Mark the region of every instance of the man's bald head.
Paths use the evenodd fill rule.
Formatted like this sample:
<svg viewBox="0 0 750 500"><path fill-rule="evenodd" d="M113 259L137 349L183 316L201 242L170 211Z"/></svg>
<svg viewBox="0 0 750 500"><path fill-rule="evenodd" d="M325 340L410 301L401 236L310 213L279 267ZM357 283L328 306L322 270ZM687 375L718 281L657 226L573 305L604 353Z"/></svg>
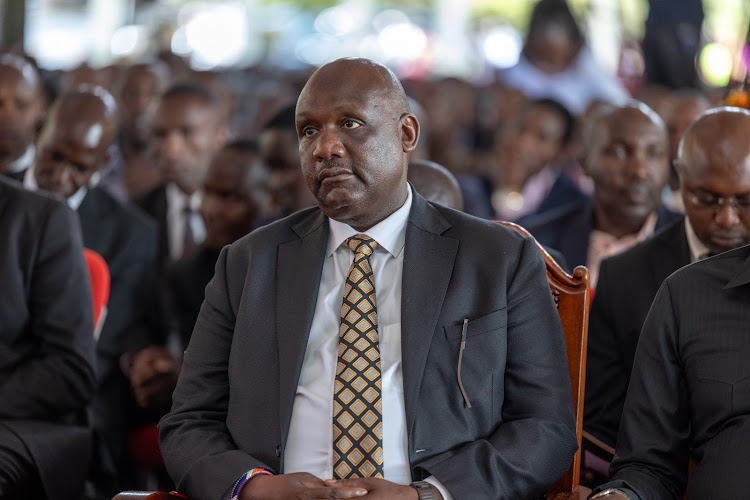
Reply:
<svg viewBox="0 0 750 500"><path fill-rule="evenodd" d="M414 160L409 163L408 178L409 182L414 186L415 190L428 200L458 210L463 210L463 198L459 182L453 174L446 168L438 163L426 160Z"/></svg>
<svg viewBox="0 0 750 500"><path fill-rule="evenodd" d="M750 243L750 140L750 111L738 108L722 107L709 110L697 118L685 133L680 143L676 165L679 174L686 214L698 238L713 253L718 253Z"/></svg>
<svg viewBox="0 0 750 500"><path fill-rule="evenodd" d="M382 65L366 59L340 59L322 67L311 76L301 93L296 106L296 123L302 167L306 182L325 214L360 231L368 229L387 217L401 206L407 200L408 188L406 178L408 155L416 147L419 136L419 125L417 119L409 110L408 102L402 86L394 74Z"/></svg>
<svg viewBox="0 0 750 500"><path fill-rule="evenodd" d="M623 106L604 110L595 116L584 147L583 165L593 180L595 187L594 196L597 228L618 237L638 232L651 214L657 212L661 204L661 193L668 179L668 144L666 128L662 119L645 104L635 101Z"/></svg>
<svg viewBox="0 0 750 500"><path fill-rule="evenodd" d="M395 111L401 114L410 112L409 102L403 87L397 76L388 68L372 60L363 58L343 58L329 63L318 69L310 78L300 94L300 100L305 95L305 91L316 85L329 85L338 86L342 78L346 78L357 83L362 92L374 92L381 96L387 104L393 106Z"/></svg>
<svg viewBox="0 0 750 500"><path fill-rule="evenodd" d="M116 102L112 95L102 87L83 84L65 92L59 97L52 107L49 118L50 126L44 128L61 127L68 128L70 134L80 138L81 143L91 148L102 148L106 150L112 143L117 127L118 119Z"/></svg>
<svg viewBox="0 0 750 500"><path fill-rule="evenodd" d="M36 163L35 174L39 188L56 193L65 198L72 196L81 188L88 185L94 173L108 162L108 149L114 140L117 128L117 109L114 98L103 88L95 86L81 85L63 93L54 104L40 135L37 146L39 152Z"/></svg>

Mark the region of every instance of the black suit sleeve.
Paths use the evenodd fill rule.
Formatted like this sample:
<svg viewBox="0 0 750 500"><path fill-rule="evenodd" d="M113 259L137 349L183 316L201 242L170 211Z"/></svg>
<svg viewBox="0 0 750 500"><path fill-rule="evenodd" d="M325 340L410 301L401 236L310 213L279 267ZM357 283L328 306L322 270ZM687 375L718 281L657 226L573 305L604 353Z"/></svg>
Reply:
<svg viewBox="0 0 750 500"><path fill-rule="evenodd" d="M688 467L690 435L690 412L688 392L683 373L679 342L679 311L675 311L670 283L666 282L660 289L645 322L638 345L632 376L625 403L617 444L617 452L610 468L611 477L633 490L643 499L679 499L685 487Z"/></svg>
<svg viewBox="0 0 750 500"><path fill-rule="evenodd" d="M617 327L611 305L616 303L616 291L611 289L609 261L603 260L600 270L600 276L590 312L584 414L584 427L595 436L611 446L615 446L623 407L630 376L629 368L623 358L623 348L618 340Z"/></svg>
<svg viewBox="0 0 750 500"><path fill-rule="evenodd" d="M222 484L228 487L221 498L227 497L233 484L242 474L255 467L272 468L237 448L227 430L227 418L230 389L228 375L232 338L234 333L236 304L232 304L227 281L227 248L224 248L219 256L214 277L206 288L205 297L195 328L201 334L192 337L190 347L185 353L182 370L173 397L173 408L159 423L161 449L170 474L179 489L199 498L217 498L218 491L212 489L213 485Z"/></svg>
<svg viewBox="0 0 750 500"><path fill-rule="evenodd" d="M34 355L26 358L0 384L0 418L30 419L59 414L84 407L93 396L95 386L92 302L89 277L84 258L78 222L75 213L63 204L54 203L46 219L40 222L42 227L30 278L29 297L30 324L27 332L36 338L38 343Z"/></svg>

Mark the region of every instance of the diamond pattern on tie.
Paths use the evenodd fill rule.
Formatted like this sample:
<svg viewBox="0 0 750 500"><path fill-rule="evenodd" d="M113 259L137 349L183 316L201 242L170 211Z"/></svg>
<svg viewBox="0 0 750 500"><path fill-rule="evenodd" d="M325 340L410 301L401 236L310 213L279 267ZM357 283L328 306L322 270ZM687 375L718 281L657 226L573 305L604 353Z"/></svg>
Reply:
<svg viewBox="0 0 750 500"><path fill-rule="evenodd" d="M333 469L335 478L370 477L383 478L381 372L377 326L377 307L374 281L369 258L377 246L377 242L362 233L348 239L347 244L355 255L346 282L341 313L341 325L339 331L338 361L334 386L333 417Z"/></svg>

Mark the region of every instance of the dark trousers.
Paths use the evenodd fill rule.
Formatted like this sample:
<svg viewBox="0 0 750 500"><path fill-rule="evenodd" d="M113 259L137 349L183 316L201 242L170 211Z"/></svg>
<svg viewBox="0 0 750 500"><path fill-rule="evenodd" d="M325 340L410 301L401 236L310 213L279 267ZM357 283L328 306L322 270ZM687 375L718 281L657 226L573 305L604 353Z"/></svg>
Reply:
<svg viewBox="0 0 750 500"><path fill-rule="evenodd" d="M0 499L22 498L32 500L44 498L43 490L38 472L31 456L23 441L13 431L0 423Z"/></svg>

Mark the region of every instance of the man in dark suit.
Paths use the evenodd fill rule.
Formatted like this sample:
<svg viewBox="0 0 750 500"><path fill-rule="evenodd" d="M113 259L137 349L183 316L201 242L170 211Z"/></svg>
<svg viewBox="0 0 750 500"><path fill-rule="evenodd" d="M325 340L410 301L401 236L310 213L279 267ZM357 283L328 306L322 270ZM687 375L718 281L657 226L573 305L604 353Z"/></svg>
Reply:
<svg viewBox="0 0 750 500"><path fill-rule="evenodd" d="M193 497L286 498L298 495L319 498L367 496L374 499L441 498L526 498L541 493L567 469L576 448L570 386L561 326L551 298L542 260L534 242L503 227L424 200L406 182L408 154L416 145L420 129L397 78L386 68L366 59L342 59L321 67L308 81L297 104L297 126L304 176L320 205L265 226L222 250L185 357L171 412L160 421L161 448L168 468L180 490Z"/></svg>
<svg viewBox="0 0 750 500"><path fill-rule="evenodd" d="M680 184L687 216L645 242L602 263L599 282L590 315L584 428L609 445L614 447L641 328L656 293L664 280L677 269L707 256L750 244L750 218L743 217L742 211L733 209L730 200L747 200L750 193L750 143L746 140L750 129L750 112L736 108L718 108L700 116L685 135L675 165L680 176ZM717 209L713 206L721 199L727 201Z"/></svg>
<svg viewBox="0 0 750 500"><path fill-rule="evenodd" d="M160 247L159 254L162 265L178 259L194 250L205 238L205 228L198 212L200 204L200 187L210 160L226 141L229 135L229 130L221 103L209 90L196 84L188 83L171 86L161 97L151 119L150 147L165 184L155 188L134 201L158 222Z"/></svg>
<svg viewBox="0 0 750 500"><path fill-rule="evenodd" d="M172 330L179 336L180 353L188 344L203 300L205 287L213 276L215 265L221 249L246 235L268 217L271 210L268 189L269 169L261 162L256 142L247 140L238 140L225 145L212 160L202 186L201 215L206 224L206 238L197 251L167 266L165 280L169 300ZM141 407L153 409L163 415L171 405L171 399L180 369L181 358L163 346L152 346L138 352L134 357L131 372L131 382L136 400Z"/></svg>
<svg viewBox="0 0 750 500"><path fill-rule="evenodd" d="M0 446L0 498L46 498L50 500L70 500L80 498L90 459L91 433L86 424L86 406L94 395L95 385L92 301L79 227L74 213L63 204L47 196L26 191L17 183L0 177L0 275L2 279L0 298Z"/></svg>
<svg viewBox="0 0 750 500"><path fill-rule="evenodd" d="M747 387L750 380L750 344L747 340L750 320L750 246L745 246L681 268L662 284L644 324L637 349L617 442L617 452L610 468L612 480L595 491L593 498L644 500L681 498L687 483L690 457L697 463L689 481L689 498L733 499L745 497L750 485L750 446L750 392ZM715 203L713 211L734 210L738 216L750 219L750 201L747 191L742 198L734 198L731 206Z"/></svg>
<svg viewBox="0 0 750 500"><path fill-rule="evenodd" d="M45 111L46 104L42 81L37 68L28 61L19 55L7 53L0 55L0 133L0 173L21 182L26 171L33 162L35 154L34 142Z"/></svg>
<svg viewBox="0 0 750 500"><path fill-rule="evenodd" d="M520 224L531 232L539 242L560 251L570 267L585 265L590 269L592 286L596 285L599 265L602 259L620 252L645 239L658 229L678 219L679 215L661 207L661 195L668 178L668 143L665 125L655 112L642 103L635 102L619 108L608 108L593 118L590 133L584 139L583 167L595 182L593 199L567 205L559 209L518 220Z"/></svg>
<svg viewBox="0 0 750 500"><path fill-rule="evenodd" d="M122 356L163 340L167 330L165 316L158 312L157 276L157 230L154 222L134 206L120 202L93 181L96 173L106 163L107 151L116 134L116 105L112 96L100 87L81 86L64 93L54 105L37 142L38 155L33 170L33 180L40 189L57 194L78 212L85 246L101 254L110 269L111 287L107 313L97 345L98 390L93 406L94 428L116 463L112 465L101 459L96 464L108 467L96 475L98 480L110 476L106 495L118 489L115 476L124 469L124 442L130 400L129 383L121 368Z"/></svg>

